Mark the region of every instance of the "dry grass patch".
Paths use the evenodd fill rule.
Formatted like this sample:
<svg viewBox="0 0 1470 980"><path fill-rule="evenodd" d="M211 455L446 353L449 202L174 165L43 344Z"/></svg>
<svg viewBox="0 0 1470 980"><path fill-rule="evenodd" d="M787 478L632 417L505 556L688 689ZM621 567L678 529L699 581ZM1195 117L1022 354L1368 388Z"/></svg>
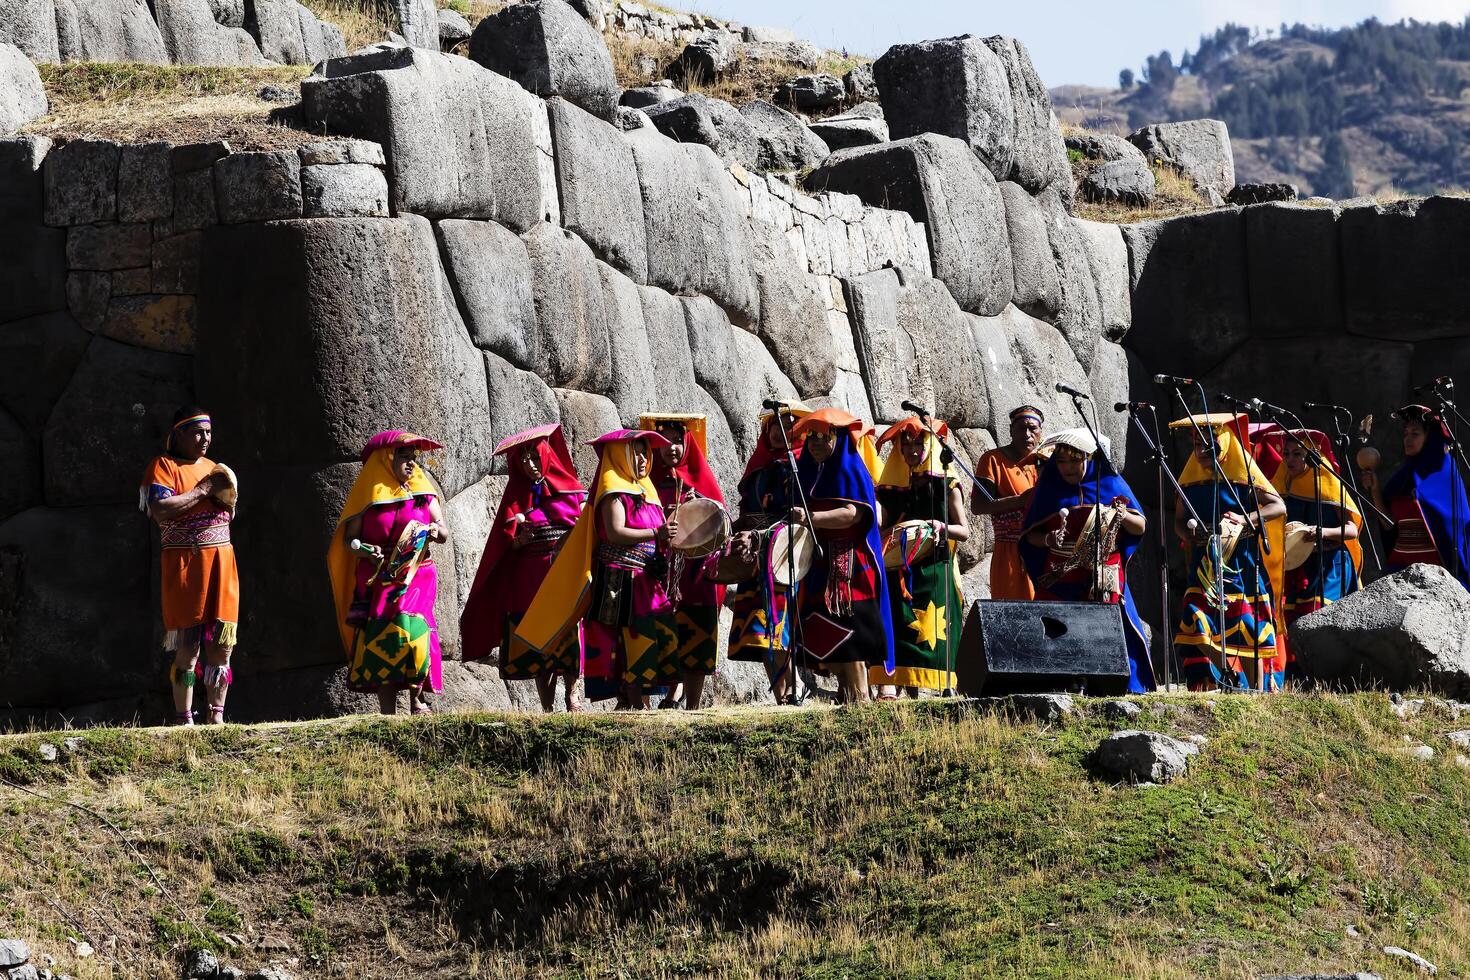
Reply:
<svg viewBox="0 0 1470 980"><path fill-rule="evenodd" d="M302 0L319 17L342 28L348 52L383 41L390 32L398 32L399 26L391 5L385 0ZM437 0L437 7L459 11L474 27L481 19L507 6L501 0Z"/></svg>
<svg viewBox="0 0 1470 980"><path fill-rule="evenodd" d="M1125 224L1171 217L1207 210L1211 207L1195 188L1192 182L1170 166L1156 163L1153 167L1156 185L1155 197L1148 206L1142 207L1114 202L1094 203L1078 198L1075 210L1076 216L1090 220L1118 224ZM1073 161L1074 178L1080 179L1092 161Z"/></svg>

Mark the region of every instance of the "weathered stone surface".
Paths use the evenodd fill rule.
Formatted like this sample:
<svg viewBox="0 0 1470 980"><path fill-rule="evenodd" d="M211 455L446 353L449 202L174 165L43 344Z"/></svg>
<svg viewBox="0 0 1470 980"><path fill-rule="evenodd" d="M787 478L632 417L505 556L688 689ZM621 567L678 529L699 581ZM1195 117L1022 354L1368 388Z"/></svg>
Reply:
<svg viewBox="0 0 1470 980"><path fill-rule="evenodd" d="M639 130L627 136L633 148L643 199L649 254L649 283L676 293L705 295L715 299L738 326L755 323L759 315L759 295L751 264L745 208L732 180L708 147L678 144L654 131Z"/></svg>
<svg viewBox="0 0 1470 980"><path fill-rule="evenodd" d="M294 151L234 154L219 161L214 168L215 198L220 220L225 224L286 219L302 216L303 208L299 154Z"/></svg>
<svg viewBox="0 0 1470 980"><path fill-rule="evenodd" d="M219 224L219 215L216 203L214 174L210 168L181 174L174 178L174 214L170 222L172 233L182 233L201 230Z"/></svg>
<svg viewBox="0 0 1470 980"><path fill-rule="evenodd" d="M81 326L90 331L96 331L103 322L111 295L111 274L107 272L96 272L80 271L69 273L66 277L66 307Z"/></svg>
<svg viewBox="0 0 1470 980"><path fill-rule="evenodd" d="M439 45L440 51L451 52L458 46L468 42L472 35L472 27L466 19L456 11L445 8L437 11Z"/></svg>
<svg viewBox="0 0 1470 980"><path fill-rule="evenodd" d="M434 0L388 0L399 25L399 33L409 46L439 50L438 17Z"/></svg>
<svg viewBox="0 0 1470 980"><path fill-rule="evenodd" d="M1470 596L1443 567L1418 564L1383 578L1349 596L1299 620L1292 630L1293 646L1302 669L1310 676L1328 682L1384 686L1394 690L1430 690L1460 699L1470 693Z"/></svg>
<svg viewBox="0 0 1470 980"><path fill-rule="evenodd" d="M393 219L319 219L221 227L205 237L196 356L200 389L209 392L214 418L231 432L232 453L243 463L316 466L356 458L363 444L388 422L455 447L438 474L447 494L455 494L488 472L493 448L484 367L457 312L429 221L412 215Z"/></svg>
<svg viewBox="0 0 1470 980"><path fill-rule="evenodd" d="M1192 757L1199 753L1198 745L1159 733L1134 730L1125 730L1107 736L1090 757L1091 763L1104 777L1121 781L1158 783L1167 782L1185 773Z"/></svg>
<svg viewBox="0 0 1470 980"><path fill-rule="evenodd" d="M1056 257L1052 250L1046 214L1036 200L1018 184L1006 180L998 185L1003 199L1007 231L1012 260L1014 305L1031 316L1051 322L1058 318L1062 304L1061 284ZM1127 267L1125 251L1124 256L1125 272ZM1127 283L1125 278L1125 300Z"/></svg>
<svg viewBox="0 0 1470 980"><path fill-rule="evenodd" d="M1127 344L1151 362L1157 358L1167 359L1167 366L1156 366L1156 370L1192 377L1203 375L1250 335L1249 291L1245 263L1245 237L1241 229L1242 216L1238 210L1227 209L1122 227L1129 250L1132 287L1132 325Z"/></svg>
<svg viewBox="0 0 1470 980"><path fill-rule="evenodd" d="M171 154L171 165L175 176L211 168L215 162L231 153L231 147L227 141L212 141L211 142L180 145L173 147Z"/></svg>
<svg viewBox="0 0 1470 980"><path fill-rule="evenodd" d="M1084 370L1090 367L1093 353L1102 333L1102 312L1098 289L1082 234L1056 189L1050 187L1037 199L1047 220L1048 238L1057 263L1061 297L1061 302L1054 325L1064 335Z"/></svg>
<svg viewBox="0 0 1470 980"><path fill-rule="evenodd" d="M813 133L823 140L831 151L861 146L869 146L887 142L890 137L889 128L879 109L876 113L854 111L813 121L810 127ZM864 105L878 108L873 102Z"/></svg>
<svg viewBox="0 0 1470 980"><path fill-rule="evenodd" d="M525 244L530 257L535 305L540 334L541 361L535 369L552 387L570 387L601 394L612 391L610 343L611 327L604 291L594 255L584 242L554 225L540 225L525 236Z"/></svg>
<svg viewBox="0 0 1470 980"><path fill-rule="evenodd" d="M122 222L146 222L170 218L173 212L173 176L171 164L172 146L164 141L144 144L132 144L122 147L120 153L116 195L118 220Z"/></svg>
<svg viewBox="0 0 1470 980"><path fill-rule="evenodd" d="M492 444L529 427L560 421L560 411L552 390L537 374L519 369L487 350L483 355L489 397ZM496 456L493 462L493 472L503 475L507 473L508 462L505 456Z"/></svg>
<svg viewBox="0 0 1470 980"><path fill-rule="evenodd" d="M108 270L133 268L149 264L152 240L151 226L145 224L75 225L67 230L66 258L69 268L76 270Z"/></svg>
<svg viewBox="0 0 1470 980"><path fill-rule="evenodd" d="M1310 208L1286 204L1249 208L1243 213L1251 322L1257 336L1279 337L1303 334L1339 334L1343 329L1343 287L1336 211L1330 208ZM1399 275L1414 273L1399 264Z"/></svg>
<svg viewBox="0 0 1470 980"><path fill-rule="evenodd" d="M670 78L688 84L707 84L717 79L733 64L737 61L740 53L738 42L725 31L716 30L706 32L688 43L668 69Z"/></svg>
<svg viewBox="0 0 1470 980"><path fill-rule="evenodd" d="M1142 159L1123 159L1105 163L1088 171L1079 184L1083 199L1096 203L1108 203L1113 202L1137 206L1145 206L1153 200L1157 188L1153 172Z"/></svg>
<svg viewBox="0 0 1470 980"><path fill-rule="evenodd" d="M1063 138L1066 150L1079 152L1086 160L1109 162L1127 160L1135 160L1147 166L1147 161L1142 152L1125 138L1111 134L1095 133L1077 133Z"/></svg>
<svg viewBox="0 0 1470 980"><path fill-rule="evenodd" d="M1299 196L1299 189L1295 184L1285 183L1253 183L1249 184L1238 184L1225 195L1226 202L1232 205L1244 206L1274 202L1296 201Z"/></svg>
<svg viewBox="0 0 1470 980"><path fill-rule="evenodd" d="M45 223L54 226L83 224L115 220L117 214L117 180L121 149L117 142L102 140L75 140L52 150L47 156L44 168L45 194Z"/></svg>
<svg viewBox="0 0 1470 980"><path fill-rule="evenodd" d="M541 344L533 295L531 261L524 242L509 230L493 222L446 220L438 223L437 229L446 267L475 346L503 357L519 368L526 369L541 363Z"/></svg>
<svg viewBox="0 0 1470 980"><path fill-rule="evenodd" d="M7 134L44 115L49 111L49 105L39 73L34 64L21 49L11 44L0 42L0 135Z"/></svg>
<svg viewBox="0 0 1470 980"><path fill-rule="evenodd" d="M758 417L765 399L790 400L796 398L796 392L790 381L783 375L763 342L753 334L739 329L731 331L730 342L731 370L736 374L736 382L728 386L723 402L718 403L707 393L695 402L705 406L702 410L711 416L713 436L712 441L719 442L718 425L715 418L722 409L734 443L733 458L727 457L720 471L728 500L733 500L734 483L758 436ZM702 394L702 389L696 389L696 394Z"/></svg>
<svg viewBox="0 0 1470 980"><path fill-rule="evenodd" d="M177 64L196 65L254 65L264 62L254 37L242 29L227 27L218 23L207 0L152 0L151 5L169 61ZM257 9L282 0L254 0ZM289 0L291 21L296 24L295 0ZM305 59L299 56L288 63L302 63ZM285 58L272 58L281 62Z"/></svg>
<svg viewBox="0 0 1470 980"><path fill-rule="evenodd" d="M609 396L617 406L621 417L632 419L641 411L648 408L658 385L644 317L642 301L637 283L610 266L599 262L598 269L603 285L610 326L611 386Z"/></svg>
<svg viewBox="0 0 1470 980"><path fill-rule="evenodd" d="M1398 340L1419 340L1462 335L1466 332L1465 311L1470 305L1470 283L1459 271L1459 257L1470 223L1470 201L1445 196L1406 201L1380 207L1362 206L1343 209L1339 223L1343 296L1347 329L1352 333Z"/></svg>
<svg viewBox="0 0 1470 980"><path fill-rule="evenodd" d="M42 459L39 442L8 412L0 408L0 447L9 463L6 480L0 483L0 522L26 509L38 506L43 502ZM0 558L0 569L4 559ZM0 597L4 588L0 587Z"/></svg>
<svg viewBox="0 0 1470 980"><path fill-rule="evenodd" d="M1117 225L1074 219L1071 222L1085 253L1099 305L1101 334L1107 340L1118 344L1129 330L1131 323L1130 271L1127 247Z"/></svg>
<svg viewBox="0 0 1470 980"><path fill-rule="evenodd" d="M16 939L2 939L0 943L0 968L10 969L27 963L31 955L28 945L23 941Z"/></svg>
<svg viewBox="0 0 1470 980"><path fill-rule="evenodd" d="M676 101L686 94L666 81L663 83L637 87L626 90L620 95L619 104L627 108L643 109L666 102Z"/></svg>
<svg viewBox="0 0 1470 980"><path fill-rule="evenodd" d="M836 381L835 353L826 313L822 281L799 271L795 257L784 234L772 225L757 224L752 226L751 239L762 314L757 329L784 374L803 397L829 393Z"/></svg>
<svg viewBox="0 0 1470 980"><path fill-rule="evenodd" d="M136 347L172 353L193 353L196 326L195 297L183 295L131 295L129 290L119 290L115 278L112 297L100 334ZM146 278L150 270L143 268L142 272Z"/></svg>
<svg viewBox="0 0 1470 980"><path fill-rule="evenodd" d="M523 232L541 220L543 209L536 121L545 117L545 105L513 83L464 59L416 48L402 48L327 61L323 75L302 82L303 106L309 125L379 143L387 155L393 210L435 217L486 217Z"/></svg>
<svg viewBox="0 0 1470 980"><path fill-rule="evenodd" d="M778 87L776 97L778 101L804 109L819 110L833 107L841 104L845 97L845 88L842 80L834 75L823 73L792 78Z"/></svg>
<svg viewBox="0 0 1470 980"><path fill-rule="evenodd" d="M0 222L0 323L29 316L64 309L67 305L67 280L64 255L66 232L60 229L42 227L29 222Z"/></svg>
<svg viewBox="0 0 1470 980"><path fill-rule="evenodd" d="M848 103L875 102L881 97L874 77L871 63L856 66L843 75L843 83Z"/></svg>
<svg viewBox="0 0 1470 980"><path fill-rule="evenodd" d="M980 395L981 411L978 425L990 430L1006 433L1008 412L1027 401L1022 392L1022 373L1015 360L1008 331L1017 323L1027 330L1034 321L1012 306L999 316L984 318L966 314L966 321L977 352L977 359L983 380L983 390Z"/></svg>
<svg viewBox="0 0 1470 980"><path fill-rule="evenodd" d="M55 10L52 0L5 0L0 5L0 44L14 45L31 61L37 63L57 63L60 59Z"/></svg>
<svg viewBox="0 0 1470 980"><path fill-rule="evenodd" d="M67 385L90 340L89 336L65 311L26 318L8 323L0 331L0 363L24 366L24 370L12 372L5 385L0 387L0 405L18 420L28 433L35 437L40 436L54 404Z"/></svg>
<svg viewBox="0 0 1470 980"><path fill-rule="evenodd" d="M158 452L169 429L173 410L192 399L192 365L189 357L145 350L100 337L93 339L49 416L43 440L46 470L46 501L52 507L135 501L141 466Z"/></svg>
<svg viewBox="0 0 1470 980"><path fill-rule="evenodd" d="M169 57L163 38L145 0L55 0L56 25L60 58L65 61L169 63Z"/></svg>
<svg viewBox="0 0 1470 980"><path fill-rule="evenodd" d="M388 213L388 186L382 171L377 167L365 164L304 167L301 172L303 211L304 217L386 217Z"/></svg>
<svg viewBox="0 0 1470 980"><path fill-rule="evenodd" d="M737 163L751 169L758 169L760 157L760 143L754 128L744 115L728 103L695 92L678 99L646 107L644 111L661 133L681 143L701 144L708 147L727 165Z"/></svg>
<svg viewBox="0 0 1470 980"><path fill-rule="evenodd" d="M815 45L805 41L783 42L757 41L759 42L746 42L738 46L738 60L743 63L777 63L784 67L795 66L809 71L816 70L822 59L822 54Z"/></svg>
<svg viewBox="0 0 1470 980"><path fill-rule="evenodd" d="M510 77L532 93L543 96L559 96L604 119L611 119L619 94L611 57L600 34L564 2L557 0L532 0L503 9L479 22L470 41L470 59L492 70Z"/></svg>
<svg viewBox="0 0 1470 980"><path fill-rule="evenodd" d="M300 148L299 153L302 166L364 164L381 167L386 165L386 158L381 145L371 141L352 139L342 139L310 144Z"/></svg>
<svg viewBox="0 0 1470 980"><path fill-rule="evenodd" d="M872 147L837 151L803 182L813 192L828 190L855 194L871 206L903 210L926 227L935 277L944 282L964 310L982 315L997 315L1011 300L1013 277L1003 201L994 179L962 142L945 136L927 135Z"/></svg>
<svg viewBox="0 0 1470 980"><path fill-rule="evenodd" d="M605 397L576 390L558 388L553 390L558 404L567 442L572 452L578 473L590 480L597 467L597 454L595 448L585 444L608 432L621 428L623 424L615 404Z"/></svg>
<svg viewBox="0 0 1470 980"><path fill-rule="evenodd" d="M1070 208L1071 188L1071 172L1058 121L1054 113L1049 94L1034 66L1026 48L1019 40L1000 36L985 38L984 43L997 57L1004 67L1013 115L1010 169L1005 173L996 173L997 179L1012 179L1034 194L1055 185Z"/></svg>
<svg viewBox="0 0 1470 980"><path fill-rule="evenodd" d="M1120 471L1125 462L1129 430L1128 415L1114 410L1114 404L1135 400L1130 395L1127 353L1120 344L1105 340L1097 345L1088 375L1088 388L1098 413L1098 425L1101 433L1109 439L1112 451L1110 456Z"/></svg>
<svg viewBox="0 0 1470 980"><path fill-rule="evenodd" d="M114 297L137 297L149 293L151 286L151 267L146 266L137 268L113 271L111 275L111 284L110 295ZM149 343L142 346L154 346Z"/></svg>
<svg viewBox="0 0 1470 980"><path fill-rule="evenodd" d="M1046 415L1048 428L1055 429L1080 424L1069 397L1056 391L1056 383L1062 383L1085 392L1089 390L1086 370L1079 362L1067 340L1058 329L1010 307L998 318L1008 341L1016 375L1011 389L1017 393L1015 403L996 407L995 425L1003 427L1007 412L1022 403L1040 407Z"/></svg>
<svg viewBox="0 0 1470 980"><path fill-rule="evenodd" d="M741 107L740 112L755 132L758 149L756 169L762 171L784 171L812 169L828 156L830 152L826 143L798 117L768 102L756 100Z"/></svg>
<svg viewBox="0 0 1470 980"><path fill-rule="evenodd" d="M0 224L15 222L38 224L42 221L44 200L43 164L52 144L48 138L33 136L0 137Z"/></svg>
<svg viewBox="0 0 1470 980"><path fill-rule="evenodd" d="M644 208L633 152L624 136L615 127L567 102L553 99L548 106L555 152L555 165L563 226L580 236L600 258L642 283L648 281L648 259Z"/></svg>
<svg viewBox="0 0 1470 980"><path fill-rule="evenodd" d="M1181 122L1162 123L1141 128L1127 137L1150 162L1159 162L1172 166L1195 183L1200 190L1212 189L1222 196L1229 194L1235 185L1235 171L1233 153L1226 124L1220 120L1200 119Z"/></svg>
<svg viewBox="0 0 1470 980"><path fill-rule="evenodd" d="M241 28L245 27L246 11L246 0L206 0L216 22L224 26Z"/></svg>
<svg viewBox="0 0 1470 980"><path fill-rule="evenodd" d="M732 336L734 329L726 315L711 299L696 296L679 298L684 310L690 351L697 383L713 396L727 419L737 417L743 403L739 365L732 354Z"/></svg>
<svg viewBox="0 0 1470 980"><path fill-rule="evenodd" d="M639 291L647 340L654 367L654 385L647 408L657 411L683 411L696 402L698 389L683 308L678 299L662 289L640 286Z"/></svg>

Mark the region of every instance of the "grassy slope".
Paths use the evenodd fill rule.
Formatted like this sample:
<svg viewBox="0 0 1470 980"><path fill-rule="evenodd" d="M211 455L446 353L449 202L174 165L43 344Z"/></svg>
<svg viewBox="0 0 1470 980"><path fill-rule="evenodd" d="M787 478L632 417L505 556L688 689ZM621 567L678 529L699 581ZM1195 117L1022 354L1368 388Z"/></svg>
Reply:
<svg viewBox="0 0 1470 980"><path fill-rule="evenodd" d="M1020 724L934 702L853 709L602 718L451 716L416 722L367 719L216 731L94 731L57 764L38 760L39 734L0 740L0 774L50 796L95 806L133 838L185 912L175 912L128 850L92 816L0 784L0 935L23 935L81 978L109 975L105 956L76 961L65 939L80 934L129 965L123 975L177 976L176 959L193 934L243 965L294 957L303 975L388 977L426 969L434 975L1244 977L1262 971L1375 969L1388 978L1411 975L1375 949L1392 943L1420 951L1452 976L1470 969L1470 779L1441 735L1458 726L1442 711L1399 722L1383 697L1150 698L1142 727L1209 737L1201 762L1181 782L1158 788L1113 787L1087 778L1082 758L1112 726L1093 713L1059 727ZM1441 749L1427 764L1402 754L1405 733Z"/></svg>

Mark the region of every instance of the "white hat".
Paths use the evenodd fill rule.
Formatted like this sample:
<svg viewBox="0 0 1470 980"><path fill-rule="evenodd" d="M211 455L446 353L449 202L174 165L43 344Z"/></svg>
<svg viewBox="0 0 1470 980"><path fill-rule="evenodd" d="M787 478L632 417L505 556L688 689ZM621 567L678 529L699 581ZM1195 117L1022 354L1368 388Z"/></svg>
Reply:
<svg viewBox="0 0 1470 980"><path fill-rule="evenodd" d="M1065 445L1089 457L1093 456L1099 448L1098 442L1087 428L1073 428L1056 432L1046 437L1036 451L1048 458L1058 445ZM1105 455L1110 455L1110 442L1106 436L1101 436L1101 447Z"/></svg>

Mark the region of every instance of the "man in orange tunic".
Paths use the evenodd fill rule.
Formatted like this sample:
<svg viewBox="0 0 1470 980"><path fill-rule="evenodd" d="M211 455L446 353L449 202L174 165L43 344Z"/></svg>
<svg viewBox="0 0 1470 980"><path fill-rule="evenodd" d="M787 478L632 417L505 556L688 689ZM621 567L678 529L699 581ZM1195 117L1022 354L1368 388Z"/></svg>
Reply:
<svg viewBox="0 0 1470 980"><path fill-rule="evenodd" d="M991 595L993 599L1030 600L1034 598L1034 590L1018 550L1024 516L1029 505L1037 477L1037 468L1034 453L1041 441L1044 416L1040 409L1025 404L1010 413L1010 444L984 453L975 469L981 485L996 499L986 501L977 491L972 498L972 511L991 518L995 535L995 548L991 568Z"/></svg>
<svg viewBox="0 0 1470 980"><path fill-rule="evenodd" d="M212 441L212 424L208 414L193 405L177 412L163 454L151 462L142 484L140 505L160 527L162 619L166 633L164 647L175 654L171 674L176 724L193 725L193 690L199 677L207 688L209 723L222 723L226 693L233 677L229 662L237 637L239 601L238 573L230 538L230 523L234 515L233 490L233 480L205 455ZM202 671L199 663L201 647L205 653Z"/></svg>

